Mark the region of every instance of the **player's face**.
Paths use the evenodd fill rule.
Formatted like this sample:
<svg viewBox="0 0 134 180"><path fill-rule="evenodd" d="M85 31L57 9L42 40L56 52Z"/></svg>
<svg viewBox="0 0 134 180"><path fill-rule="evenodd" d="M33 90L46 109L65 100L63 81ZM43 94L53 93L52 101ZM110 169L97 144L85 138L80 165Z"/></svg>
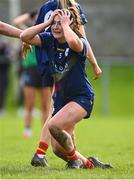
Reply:
<svg viewBox="0 0 134 180"><path fill-rule="evenodd" d="M54 37L55 38L59 41L63 41L65 39L64 36L63 30L60 22L60 19L58 15L57 14L54 18L53 22L51 26L51 30Z"/></svg>

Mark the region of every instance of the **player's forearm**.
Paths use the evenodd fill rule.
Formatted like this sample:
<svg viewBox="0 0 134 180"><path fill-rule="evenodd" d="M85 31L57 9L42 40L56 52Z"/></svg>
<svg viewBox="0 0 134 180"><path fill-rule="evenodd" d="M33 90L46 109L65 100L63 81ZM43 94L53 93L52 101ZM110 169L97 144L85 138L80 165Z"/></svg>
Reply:
<svg viewBox="0 0 134 180"><path fill-rule="evenodd" d="M90 63L93 69L95 75L94 80L95 80L99 78L102 72L101 68L99 66L96 59L92 50L90 44L89 45L87 56Z"/></svg>
<svg viewBox="0 0 134 180"><path fill-rule="evenodd" d="M96 67L98 64L94 54L91 47L89 43L88 44L88 48L87 57L90 63L93 67Z"/></svg>
<svg viewBox="0 0 134 180"><path fill-rule="evenodd" d="M80 39L76 33L66 24L62 25L62 26L64 33L65 38L70 48L77 52L81 52L83 47L82 44L81 40Z"/></svg>
<svg viewBox="0 0 134 180"><path fill-rule="evenodd" d="M49 21L46 22L35 26L31 26L33 27L28 28L21 33L20 38L23 40L21 41L28 42L29 42L33 40L36 35L45 30L45 28L46 28L50 25Z"/></svg>

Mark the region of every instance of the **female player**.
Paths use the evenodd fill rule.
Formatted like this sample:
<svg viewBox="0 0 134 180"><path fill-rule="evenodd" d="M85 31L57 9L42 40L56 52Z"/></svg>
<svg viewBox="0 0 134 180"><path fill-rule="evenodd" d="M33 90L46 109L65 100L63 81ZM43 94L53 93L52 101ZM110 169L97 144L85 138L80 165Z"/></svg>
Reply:
<svg viewBox="0 0 134 180"><path fill-rule="evenodd" d="M73 7L77 8L80 14L80 17L81 21L79 27L79 29L82 35L85 36L85 30L83 25L87 22L86 18L80 5L74 0L66 0L66 3L68 4L64 4L64 0L50 0L52 1L47 1L41 8L38 16L36 24L39 24L47 21L49 18L51 14L55 9L60 8L65 6L68 7ZM50 107L50 103L49 103L51 100L53 89L53 79L52 79L49 71L48 64L49 60L47 52L44 48L40 47L37 47L35 48L36 52L36 57L38 65L39 72L42 74L43 78L44 85L46 86L46 99L48 103L46 103L46 108L48 105L48 110ZM40 139L39 147L44 147L46 153L50 143L50 134L48 130L47 121L43 127L42 133ZM88 51L87 55L89 58L90 64L92 65L95 75L95 79L99 78L100 74L101 74L101 70L98 65L91 48L90 49L90 44L88 47ZM50 27L48 27L44 30L46 31L46 29L49 33L51 31ZM72 134L72 138L74 139L74 134ZM49 121L49 118L46 120Z"/></svg>
<svg viewBox="0 0 134 180"><path fill-rule="evenodd" d="M95 158L94 157L86 158L78 152L75 148L72 137L74 130L76 124L84 118L88 118L91 114L94 100L94 93L92 87L87 78L85 71L85 63L87 55L88 46L87 41L81 34L79 30L79 25L80 23L78 14L75 8L72 7L67 10L57 10L53 13L48 21L39 25L29 28L21 33L21 38L24 42L36 45L37 46L42 47L47 50L49 58L49 66L53 80L55 85L56 97L54 101L54 109L53 116L48 122L48 127L52 137L52 146L57 155L63 159L67 161L67 168L74 168L78 169L83 167L86 168L100 167L103 168L110 168L111 165L102 163ZM45 143L41 143L37 151L32 160L31 164L34 166L43 166L48 165L44 158L45 152L47 146ZM51 25L51 33L43 32L45 33L39 33Z"/></svg>

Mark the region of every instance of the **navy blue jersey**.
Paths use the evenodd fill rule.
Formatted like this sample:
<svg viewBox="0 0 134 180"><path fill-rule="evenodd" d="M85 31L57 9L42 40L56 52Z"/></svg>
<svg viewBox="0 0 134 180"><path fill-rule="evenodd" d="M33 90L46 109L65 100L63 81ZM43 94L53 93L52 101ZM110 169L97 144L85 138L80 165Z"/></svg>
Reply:
<svg viewBox="0 0 134 180"><path fill-rule="evenodd" d="M49 19L50 16L53 11L60 8L60 5L59 0L50 0L46 2L41 8L37 19L36 24L39 24L45 22ZM41 74L45 74L44 73L47 67L48 57L47 52L42 49L43 48L36 47L36 56L38 65L38 69ZM82 24L84 24L88 21L87 20L81 7L78 3L77 6L80 12ZM51 32L50 27L46 29L47 32Z"/></svg>
<svg viewBox="0 0 134 180"><path fill-rule="evenodd" d="M94 94L91 86L87 78L85 71L85 65L87 50L87 44L85 39L81 37L81 39L83 43L83 51L80 53L75 52L71 49L69 47L67 43L61 44L55 39L51 33L47 32L42 32L44 33L40 33L40 36L42 44L42 48L44 48L48 53L50 70L54 80L56 86L56 90L63 94L64 97L69 99L72 97L81 96L85 96L93 99Z"/></svg>

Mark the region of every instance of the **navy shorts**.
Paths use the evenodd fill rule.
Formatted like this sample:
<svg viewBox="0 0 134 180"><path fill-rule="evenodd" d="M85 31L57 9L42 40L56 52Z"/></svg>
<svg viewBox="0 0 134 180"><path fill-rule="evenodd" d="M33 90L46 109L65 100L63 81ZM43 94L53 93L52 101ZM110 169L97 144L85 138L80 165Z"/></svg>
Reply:
<svg viewBox="0 0 134 180"><path fill-rule="evenodd" d="M22 76L22 80L21 78L22 84L24 86L29 86L35 88L43 88L42 78L39 72L38 71L36 66L34 66L24 69Z"/></svg>
<svg viewBox="0 0 134 180"><path fill-rule="evenodd" d="M86 96L79 96L71 98L67 98L69 99L65 98L65 100L62 95L59 93L60 94L55 94L54 101L54 110L52 115L54 116L56 113L68 103L72 101L75 102L85 109L87 111L87 115L83 118L85 119L90 117L93 107L94 103L94 96L90 97Z"/></svg>
<svg viewBox="0 0 134 180"><path fill-rule="evenodd" d="M91 98L84 96L79 96L71 100L77 103L87 111L87 115L83 118L85 119L90 117L93 107L94 102L94 98L93 97Z"/></svg>

